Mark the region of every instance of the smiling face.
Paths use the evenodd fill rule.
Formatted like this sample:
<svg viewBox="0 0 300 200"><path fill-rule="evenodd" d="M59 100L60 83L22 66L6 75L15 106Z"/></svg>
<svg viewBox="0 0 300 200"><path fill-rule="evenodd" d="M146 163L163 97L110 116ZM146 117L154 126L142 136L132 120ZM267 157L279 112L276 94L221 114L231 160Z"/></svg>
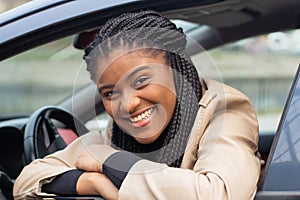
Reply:
<svg viewBox="0 0 300 200"><path fill-rule="evenodd" d="M147 55L140 50L127 53L113 60L102 73L97 86L102 98L105 109L118 125L123 130L134 137L139 142L143 144L149 144L155 141L167 126L172 118L176 102L175 88L172 69L166 62L163 54L153 56ZM98 68L101 69L100 62Z"/></svg>

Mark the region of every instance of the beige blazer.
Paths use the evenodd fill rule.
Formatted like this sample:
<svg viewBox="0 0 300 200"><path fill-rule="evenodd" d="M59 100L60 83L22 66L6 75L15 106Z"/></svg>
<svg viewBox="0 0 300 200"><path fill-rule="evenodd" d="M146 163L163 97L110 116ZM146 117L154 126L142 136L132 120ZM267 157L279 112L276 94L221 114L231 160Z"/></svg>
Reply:
<svg viewBox="0 0 300 200"><path fill-rule="evenodd" d="M146 160L141 160L135 163L124 180L119 191L119 199L148 200L148 199L171 200L194 200L198 199L209 200L242 200L253 199L255 195L260 172L260 160L258 156L258 124L255 111L249 100L245 95L230 87L212 80L207 80L202 83L204 92L203 97L199 103L200 107L192 130L189 139L182 162L181 168L172 168L164 164L156 163ZM42 195L53 196L53 194L46 194L41 192L41 186L50 181L57 175L67 171L73 169L77 157L84 148L91 144L98 143L102 143L109 144L111 135L110 128L106 131L101 133L89 133L78 138L63 150L57 152L42 159L38 159L25 167L15 182L13 194L15 199L23 199L30 196L35 196Z"/></svg>

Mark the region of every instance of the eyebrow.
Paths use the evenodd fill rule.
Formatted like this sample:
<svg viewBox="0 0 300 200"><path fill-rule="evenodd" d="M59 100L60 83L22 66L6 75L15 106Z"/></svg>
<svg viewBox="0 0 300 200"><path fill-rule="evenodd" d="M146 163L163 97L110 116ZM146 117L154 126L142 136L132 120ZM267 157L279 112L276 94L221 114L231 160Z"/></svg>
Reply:
<svg viewBox="0 0 300 200"><path fill-rule="evenodd" d="M98 90L98 91L101 95L101 92L105 89L115 88L114 87L114 85L109 84L101 86Z"/></svg>
<svg viewBox="0 0 300 200"><path fill-rule="evenodd" d="M126 80L130 80L130 78L134 76L134 75L140 71L142 71L146 69L150 69L150 67L148 66L141 66L139 67L138 67L131 72L126 78ZM105 85L101 86L98 90L98 91L101 95L101 92L105 89L109 89L114 88L114 85L110 84Z"/></svg>
<svg viewBox="0 0 300 200"><path fill-rule="evenodd" d="M142 71L146 69L150 69L152 67L146 66L142 66L138 67L131 72L130 73L126 78L126 80L130 80L131 78L132 77L137 73L140 71Z"/></svg>

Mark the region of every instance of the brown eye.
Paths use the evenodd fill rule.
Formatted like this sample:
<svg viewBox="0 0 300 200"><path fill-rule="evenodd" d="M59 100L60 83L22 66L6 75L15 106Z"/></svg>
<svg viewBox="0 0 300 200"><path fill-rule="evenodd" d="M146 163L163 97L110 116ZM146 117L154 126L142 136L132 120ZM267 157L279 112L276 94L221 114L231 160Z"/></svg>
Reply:
<svg viewBox="0 0 300 200"><path fill-rule="evenodd" d="M109 97L112 96L113 92L114 91L110 91L105 93L104 94L103 96L105 97Z"/></svg>
<svg viewBox="0 0 300 200"><path fill-rule="evenodd" d="M117 98L120 93L120 92L113 90L114 91L110 91L104 92L102 96L107 99L110 100Z"/></svg>
<svg viewBox="0 0 300 200"><path fill-rule="evenodd" d="M134 86L134 88L137 89L142 87L146 85L150 82L150 79L148 77L144 76L139 78L135 81Z"/></svg>

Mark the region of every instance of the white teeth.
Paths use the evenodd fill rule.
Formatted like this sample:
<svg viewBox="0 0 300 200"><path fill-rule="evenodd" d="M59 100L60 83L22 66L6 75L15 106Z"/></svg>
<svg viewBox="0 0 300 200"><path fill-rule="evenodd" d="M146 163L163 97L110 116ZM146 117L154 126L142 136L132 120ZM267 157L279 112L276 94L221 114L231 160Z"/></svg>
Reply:
<svg viewBox="0 0 300 200"><path fill-rule="evenodd" d="M153 111L153 109L150 109L148 110L143 113L142 113L139 115L133 118L130 118L130 120L132 123L136 123L146 118L150 117Z"/></svg>

